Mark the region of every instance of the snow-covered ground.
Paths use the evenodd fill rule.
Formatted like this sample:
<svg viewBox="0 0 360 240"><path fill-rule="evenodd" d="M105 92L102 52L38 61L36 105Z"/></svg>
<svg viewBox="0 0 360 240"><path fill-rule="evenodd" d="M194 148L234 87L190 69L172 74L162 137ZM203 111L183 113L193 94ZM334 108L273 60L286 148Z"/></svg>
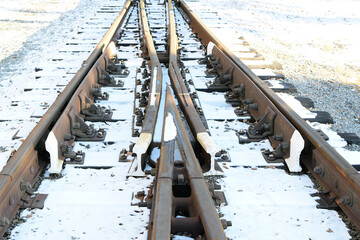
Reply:
<svg viewBox="0 0 360 240"><path fill-rule="evenodd" d="M226 0L203 1L203 0L187 2L200 17L217 16L224 24L220 29L209 27L225 41L231 41L241 36L247 40L252 48L264 55L266 60L279 62L282 66L281 72L286 76L286 81L293 83L297 87L299 94L311 98L315 103L316 110L328 111L333 117L335 122L332 128L338 132L354 132L360 137L360 54L360 45L359 39L360 19L358 12L360 5L359 1L306 0L302 1L292 0L287 1L279 0L262 0L252 1L240 0L236 1ZM211 26L211 22L203 20Z"/></svg>
<svg viewBox="0 0 360 240"><path fill-rule="evenodd" d="M340 2L334 1L272 1L268 0L242 1L201 0L188 3L202 17L218 16L227 25L222 26L220 36L230 42L242 36L261 54L268 60L280 62L287 80L295 84L301 94L313 99L317 109L329 111L335 118L335 130L360 133L359 126L359 71L360 58L356 53L360 45L356 38L356 30L360 24L357 10L360 4L355 1ZM121 5L125 1L75 0L49 1L41 0L0 1L0 87L1 95L0 118L12 121L0 122L0 167L5 164L12 149L16 149L38 120L34 115L44 112L92 49L107 29L88 31L86 51L70 56L65 79L61 77L64 71L57 69L58 73L45 78L55 62L51 59L66 55L67 42L83 38L84 27L88 21L96 21L95 13L103 5ZM238 145L235 130L247 127L242 123L234 121L225 123L211 120L219 111L232 112L232 108L223 102L215 103L208 93L200 93L199 97L214 140L220 147L228 149L233 162L222 164L226 177L221 180L229 205L221 208L227 220L233 221L233 226L226 229L226 234L233 239L349 239L348 230L335 211L317 210L315 199L308 195L316 191L308 176L292 176L264 162L258 149L270 147L268 141L245 145ZM111 169L79 169L68 166L63 173L64 177L57 180L45 180L39 189L40 193L50 193L43 210L26 210L21 215L27 222L12 230L12 239L46 238L55 239L117 239L146 238L145 226L148 219L148 210L130 207L131 194L145 189L150 183L150 179L125 179L129 163L117 163L119 149L128 146L131 125L130 120L104 127L130 130L125 134L112 133L106 141L114 140L115 144L91 144L76 147L87 152L88 165L113 165ZM325 125L318 125L330 136L330 143L351 159L360 159L359 152L347 152L342 148L347 144ZM40 82L49 89L45 91L24 91L24 87L29 88ZM35 67L47 69L40 79L36 79ZM111 13L103 25L109 26L116 15ZM104 149L108 152L104 156L95 149ZM211 30L220 32L218 26L213 26ZM79 208L72 213L74 204ZM17 30L10 30L8 26L14 26ZM141 64L134 61L133 68ZM306 111L297 106L298 111ZM12 139L15 133L19 138Z"/></svg>
<svg viewBox="0 0 360 240"><path fill-rule="evenodd" d="M86 26L86 22L96 22L95 14L98 9L112 1L88 0L79 1L73 0L50 1L36 0L32 1L17 0L13 1L0 1L0 99L1 103L0 108L0 170L4 165L13 151L17 149L35 125L39 118L47 109L84 61L97 43L106 32L106 28L98 28L94 30ZM73 46L68 44L82 38L87 39L86 44L82 44L82 52L77 53L71 52ZM110 27L117 14L113 12L110 17L101 21L103 26ZM123 2L116 1L121 10ZM62 62L57 59L64 59Z"/></svg>

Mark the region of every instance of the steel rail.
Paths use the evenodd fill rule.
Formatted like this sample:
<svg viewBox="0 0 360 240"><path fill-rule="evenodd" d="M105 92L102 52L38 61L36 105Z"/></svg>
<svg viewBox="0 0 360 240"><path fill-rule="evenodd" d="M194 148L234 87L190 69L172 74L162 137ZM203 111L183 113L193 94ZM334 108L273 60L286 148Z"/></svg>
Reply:
<svg viewBox="0 0 360 240"><path fill-rule="evenodd" d="M135 160L137 164L137 170L133 173L130 172L129 175L135 175L133 176L143 175L141 157L148 149L152 141L154 134L155 127L160 103L162 83L162 69L157 54L152 36L149 27L145 7L144 1L140 0L140 11L142 27L143 32L146 52L144 48L143 51L150 56L151 75L149 95L149 102L146 111L142 127L141 133L132 151L137 155Z"/></svg>
<svg viewBox="0 0 360 240"><path fill-rule="evenodd" d="M190 141L169 87L167 87L166 96L164 121L160 159L157 168L155 190L150 221L148 239L155 240L167 240L171 238L171 234L186 232L191 233L196 239L200 234L206 239L227 239L225 235L224 230L214 205L214 202L207 187L198 159L196 157ZM177 136L165 137L168 133L175 130L167 126L172 121L176 128L176 135ZM181 159L174 159L175 147L180 153Z"/></svg>
<svg viewBox="0 0 360 240"><path fill-rule="evenodd" d="M211 41L238 67L242 74L252 81L261 91L297 129L305 140L305 147L302 153L300 160L318 181L323 185L325 192L329 192L330 196L351 219L360 228L360 173L351 165L315 131L292 109L260 79L237 57L216 37L194 13L183 0L178 0L178 5L186 14L190 20L190 25L201 40L204 45L208 45Z"/></svg>
<svg viewBox="0 0 360 240"><path fill-rule="evenodd" d="M208 174L220 175L223 174L215 170L215 155L220 149L212 139L209 134L200 117L194 106L193 102L185 84L182 76L180 70L178 62L178 40L176 32L176 28L174 12L172 1L168 0L168 14L169 18L168 29L169 34L168 38L169 54L169 74L174 91L179 102L180 106L186 117L186 119L191 129L193 134L196 138L205 151L210 155L211 159L210 165L210 169Z"/></svg>
<svg viewBox="0 0 360 240"><path fill-rule="evenodd" d="M27 196L41 171L44 164L48 160L48 156L45 151L44 142L49 130L61 113L84 78L101 55L104 48L108 46L110 42L118 32L120 27L124 20L130 6L133 1L128 0L117 18L108 31L93 51L73 78L44 115L12 157L8 161L6 165L2 170L0 174L0 236L2 236L8 227L10 222L18 211L21 205L21 199Z"/></svg>
<svg viewBox="0 0 360 240"><path fill-rule="evenodd" d="M184 83L178 63L178 39L176 33L176 28L173 7L171 1L168 1L169 15L169 27L168 25L169 33L169 41L168 43L170 48L169 55L169 74L177 97L179 101L180 105L182 109L186 114L191 129L195 136L199 133L206 132L206 129L199 116L193 104L192 100Z"/></svg>

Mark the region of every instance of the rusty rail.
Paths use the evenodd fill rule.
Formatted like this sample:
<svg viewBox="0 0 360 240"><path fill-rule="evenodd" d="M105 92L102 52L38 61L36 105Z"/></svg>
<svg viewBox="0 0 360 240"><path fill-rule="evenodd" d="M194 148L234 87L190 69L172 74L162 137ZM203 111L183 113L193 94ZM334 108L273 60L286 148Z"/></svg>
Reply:
<svg viewBox="0 0 360 240"><path fill-rule="evenodd" d="M298 158L322 184L331 197L358 226L360 226L360 174L349 164L307 124L218 40L182 0L181 0L177 2L180 10L187 15L191 26L204 45L208 46L207 59L220 76L220 83L229 86L233 92L233 97L241 100L258 122L257 128L248 130L249 137L257 138L268 137L280 155L286 159L290 170L299 171L298 164L291 157ZM95 97L93 90L97 84L104 85L104 81L112 81L107 74L114 65L113 48L112 42L118 34L133 1L129 0L112 26L71 81L30 134L8 163L0 173L0 232L2 236L20 206L32 194L31 188L49 157L45 149L45 139L53 136L54 144L49 144L52 161L51 172L57 173L61 172L63 159L72 157L75 162L80 156L71 152L71 142L89 135L102 140L105 132L96 131L81 121ZM195 237L201 235L207 239L226 239L225 233L204 178L201 167L194 151L170 90L167 88L164 122L160 159L157 166L152 212L150 218L148 239L170 239L171 235L180 232L189 232ZM211 139L194 106L182 77L178 61L178 49L174 11L171 0L168 0L169 56L169 75L177 98L193 134L206 152L212 157L210 172L215 173L214 156L219 149ZM140 0L140 15L145 44L144 52L150 56L151 75L149 101L141 135L133 150L137 157L137 170L143 175L141 157L147 150L152 141L159 107L162 81L162 70L149 29L145 9L144 1ZM165 135L169 120L177 127L175 137L168 139ZM76 132L78 128L86 133ZM174 157L181 155L181 160ZM55 122L60 117L61 121ZM70 131L64 132L64 128ZM260 136L255 135L260 132Z"/></svg>
<svg viewBox="0 0 360 240"><path fill-rule="evenodd" d="M44 142L51 128L56 120L62 112L64 108L71 98L78 87L102 53L103 49L107 47L114 36L118 33L119 29L125 18L132 0L128 0L116 20L107 33L90 55L76 74L42 118L12 157L8 161L6 165L0 173L0 236L3 236L11 221L22 204L22 199L27 199L31 192L31 186L33 185L48 159L48 155L45 150Z"/></svg>
<svg viewBox="0 0 360 240"><path fill-rule="evenodd" d="M142 156L148 149L153 139L154 132L160 103L162 83L162 70L159 59L156 52L153 39L151 35L146 14L144 1L140 0L140 11L141 21L145 44L143 48L143 53L149 56L150 60L151 74L149 96L149 103L147 107L142 127L142 131L138 140L133 149L133 151L136 155L136 158L134 162L137 165L130 168L134 170L134 172L129 171L129 175L134 176L139 176L144 175L142 168Z"/></svg>
<svg viewBox="0 0 360 240"><path fill-rule="evenodd" d="M191 233L195 239L200 235L206 239L227 239L225 235L223 227L216 210L212 196L211 196L203 176L202 170L196 157L186 130L184 126L173 97L169 88L167 87L165 108L164 123L160 159L157 165L157 171L155 183L155 188L149 227L148 239L155 240L166 240L171 238L171 234L182 233L184 232ZM175 135L164 137L170 132L175 130L168 126L168 124L176 126ZM182 159L177 159L174 155L177 150L180 154Z"/></svg>
<svg viewBox="0 0 360 240"><path fill-rule="evenodd" d="M208 172L209 175L222 175L222 173L215 170L215 154L221 150L219 148L210 136L196 109L190 96L179 67L178 60L178 39L176 33L176 26L175 21L174 12L171 0L168 0L168 12L169 18L168 29L169 33L168 37L169 57L169 74L174 91L179 102L180 106L186 117L186 119L192 131L192 133L197 140L205 151L206 153L210 155L210 168Z"/></svg>
<svg viewBox="0 0 360 240"><path fill-rule="evenodd" d="M337 203L340 207L352 220L360 228L360 174L335 150L277 95L263 82L223 44L219 40L190 9L183 0L178 0L179 9L185 13L190 21L190 25L204 45L208 45L212 42L217 48L214 53L215 58L220 58L220 63L231 64L240 74L231 81L230 87L237 92L235 87L241 87L241 83L248 85L249 81L259 89L264 96L270 100L273 104L272 110L281 112L297 130L305 140L305 146L300 157L301 162L324 187L324 191L329 193L331 199ZM277 126L273 133L281 132L282 126ZM277 136L274 134L270 134L270 140ZM276 144L278 148L282 142L272 142ZM245 94L247 94L248 89L244 88Z"/></svg>

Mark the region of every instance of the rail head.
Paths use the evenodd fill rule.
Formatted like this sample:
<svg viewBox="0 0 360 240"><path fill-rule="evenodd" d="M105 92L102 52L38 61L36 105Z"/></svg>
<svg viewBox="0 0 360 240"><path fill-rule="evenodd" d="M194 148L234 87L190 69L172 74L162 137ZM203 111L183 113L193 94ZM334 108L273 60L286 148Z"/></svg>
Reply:
<svg viewBox="0 0 360 240"><path fill-rule="evenodd" d="M222 171L217 171L215 168L215 154L220 151L220 149L210 136L206 128L195 107L192 99L185 84L179 67L178 58L178 38L176 32L176 25L174 13L174 9L171 0L168 0L168 17L169 21L168 28L169 29L168 44L170 45L169 58L169 74L174 91L179 102L181 108L184 113L188 123L191 129L193 134L196 138L199 143L206 153L210 155L210 169L205 175L223 175Z"/></svg>
<svg viewBox="0 0 360 240"><path fill-rule="evenodd" d="M152 36L149 28L144 1L140 0L140 15L142 31L145 44L143 47L143 53L148 55L150 59L151 75L150 81L149 100L144 119L142 127L142 131L133 149L136 156L132 166L129 171L128 176L146 176L142 168L142 155L146 153L153 139L156 122L159 109L160 103L162 84L162 68L157 54Z"/></svg>

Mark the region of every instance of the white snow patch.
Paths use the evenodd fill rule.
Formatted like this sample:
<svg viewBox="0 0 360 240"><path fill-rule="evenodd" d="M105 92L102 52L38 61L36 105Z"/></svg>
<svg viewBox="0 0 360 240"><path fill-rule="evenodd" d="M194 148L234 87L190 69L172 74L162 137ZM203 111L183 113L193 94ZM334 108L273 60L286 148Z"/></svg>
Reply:
<svg viewBox="0 0 360 240"><path fill-rule="evenodd" d="M174 122L173 116L171 112L168 112L165 120L164 135L164 141L170 141L176 138L177 132L176 126Z"/></svg>
<svg viewBox="0 0 360 240"><path fill-rule="evenodd" d="M131 205L132 193L147 189L143 187L150 185L153 179L141 178L140 179L132 178L126 179L126 171L130 163L122 163L118 166L110 169L78 169L68 166L64 170L64 176L56 181L48 179L43 181L38 191L39 193L49 193L44 209L26 210L22 212L22 217L26 218L26 223L20 225L12 232L11 239L29 239L30 232L32 239L73 239L118 239L120 235L122 239L127 239L136 238L145 240L147 236L146 229L149 214L150 210Z"/></svg>
<svg viewBox="0 0 360 240"><path fill-rule="evenodd" d="M161 149L157 147L155 147L154 149L153 147L150 157L152 161L157 162L157 161L160 157L160 153Z"/></svg>
<svg viewBox="0 0 360 240"><path fill-rule="evenodd" d="M157 79L158 69L159 68L155 67L153 72L152 75L152 79L151 92L150 101L150 105L153 106L155 105L156 97L156 86L158 81Z"/></svg>
<svg viewBox="0 0 360 240"><path fill-rule="evenodd" d="M305 175L299 176L295 176L284 174L283 170L268 168L269 169L257 168L250 169L241 167L231 168L232 163L226 163L227 168L224 169L226 176L221 181L226 197L228 201L228 205L221 208L221 211L224 215L225 220L232 221L232 226L225 230L227 238L236 239L293 239L295 235L297 239L349 239L350 237L345 225L339 217L336 211L323 210L316 208L317 203L316 198L312 198L310 194L315 192L312 181ZM259 226L261 226L261 231L257 231ZM333 232L327 232L330 228Z"/></svg>
<svg viewBox="0 0 360 240"><path fill-rule="evenodd" d="M168 69L166 68L162 68L163 73L162 86L160 102L157 119L155 128L154 133L153 141L159 143L161 142L162 135L162 131L164 118L164 114L166 95L166 86L170 84L170 80L168 74Z"/></svg>
<svg viewBox="0 0 360 240"><path fill-rule="evenodd" d="M285 161L288 167L290 172L301 172L302 169L300 165L300 155L302 151L304 148L305 144L304 140L301 135L296 129L290 139L290 154L289 158L286 158Z"/></svg>
<svg viewBox="0 0 360 240"><path fill-rule="evenodd" d="M48 136L46 140L45 145L47 152L49 152L50 156L50 165L49 172L52 173L60 174L62 170L63 160L60 160L58 156L59 156L59 145L57 140L53 131L51 131Z"/></svg>
<svg viewBox="0 0 360 240"><path fill-rule="evenodd" d="M289 106L302 118L308 118L306 119L312 118L316 118L317 114L310 111L301 105L300 101L296 100L295 97L292 96L284 93L277 93L280 98Z"/></svg>

